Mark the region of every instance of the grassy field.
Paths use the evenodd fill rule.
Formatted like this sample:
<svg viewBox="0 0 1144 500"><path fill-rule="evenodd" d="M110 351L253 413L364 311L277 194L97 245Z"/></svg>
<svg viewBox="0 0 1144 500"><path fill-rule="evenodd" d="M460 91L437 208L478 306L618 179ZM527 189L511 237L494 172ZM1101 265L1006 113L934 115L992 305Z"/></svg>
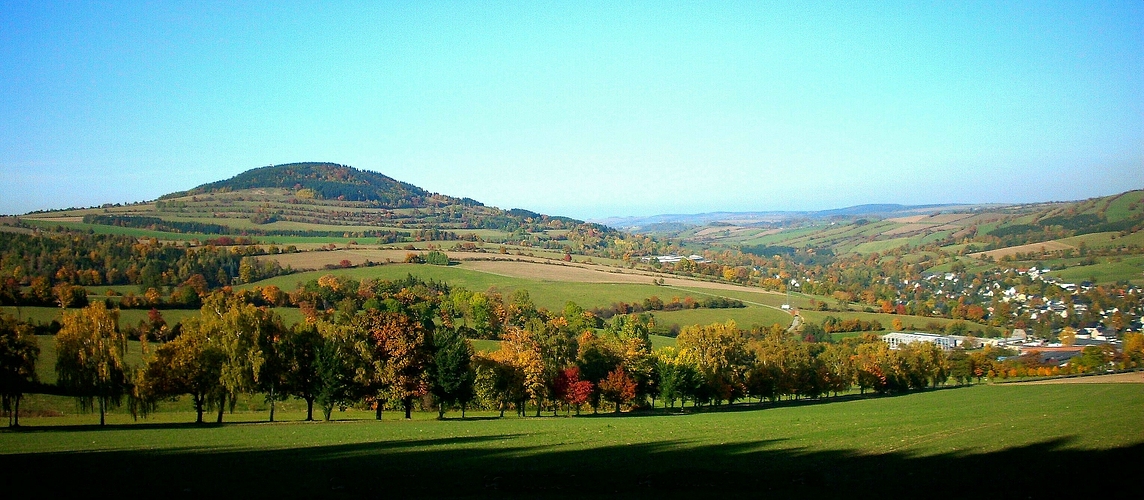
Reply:
<svg viewBox="0 0 1144 500"><path fill-rule="evenodd" d="M475 351L479 352L488 353L499 350L501 345L501 341L476 339L477 340L470 340ZM676 339L672 337L668 337L659 335L649 335L653 350L657 350L666 347L674 347L676 344Z"/></svg>
<svg viewBox="0 0 1144 500"><path fill-rule="evenodd" d="M1144 256L1136 255L1137 256L1114 257L1100 257L1095 265L1076 266L1052 272L1049 274L1068 282L1078 283L1084 281L1091 281L1095 283L1113 283L1121 281L1127 281L1137 284L1144 284Z"/></svg>
<svg viewBox="0 0 1144 500"><path fill-rule="evenodd" d="M648 284L622 283L586 283L523 278L496 274L467 269L464 264L457 266L440 266L409 264L392 264L372 267L307 272L278 277L242 286L241 288L275 285L284 290L294 290L298 284L329 274L349 277L360 280L365 278L393 280L412 275L422 278L445 282L452 286L464 288L473 291L484 291L495 288L506 296L519 289L527 290L535 305L553 310L561 310L569 300L585 308L603 307L619 301L638 302L655 295L669 302L673 296L702 298L702 295L653 286L648 277Z"/></svg>
<svg viewBox="0 0 1144 500"><path fill-rule="evenodd" d="M97 234L108 234L150 238L169 241L176 241L205 240L216 236L197 233L176 233L143 229L94 224L87 224L79 222L44 220L29 218L20 219L32 226L47 229L61 226L67 229L77 231L91 231Z"/></svg>
<svg viewBox="0 0 1144 500"><path fill-rule="evenodd" d="M893 397L853 397L825 403L738 404L728 409L682 414L661 410L639 414L496 419L488 412L436 422L432 413L417 413L413 421L399 421L394 411L379 423L366 411L335 412L336 423L303 423L297 407L279 414L285 422L267 424L265 412L228 414L228 425L188 425L194 414L169 412L138 423L118 414L105 429L91 426L95 416L26 417L24 430L0 430L0 470L4 470L6 493L50 492L56 496L102 489L119 495L260 497L347 496L428 497L703 497L739 493L753 497L840 494L850 498L914 496L956 498L986 493L996 498L1090 497L1128 487L1129 476L1144 460L1144 392L1137 383L1045 386L980 386L923 392ZM1075 475L1077 468L1100 470L1099 476Z"/></svg>
<svg viewBox="0 0 1144 500"><path fill-rule="evenodd" d="M912 242L913 238L906 237L884 240L872 241L859 244L850 249L850 253L864 254L868 254L876 252L882 252L903 246Z"/></svg>
<svg viewBox="0 0 1144 500"><path fill-rule="evenodd" d="M1119 247L1129 245L1135 245L1139 246L1144 245L1144 231L1139 231L1121 237L1118 232L1106 232L1089 234L1056 240L1069 245L1076 246L1082 242L1090 248Z"/></svg>
<svg viewBox="0 0 1144 500"><path fill-rule="evenodd" d="M714 309L697 309L666 312L662 311L652 312L658 326L664 326L677 325L681 326L696 325L706 325L714 323L725 323L729 320L734 320L739 328L748 330L755 325L767 327L777 323L785 327L790 325L793 317L788 313L769 308L756 306L749 306L744 308Z"/></svg>
<svg viewBox="0 0 1144 500"><path fill-rule="evenodd" d="M1108 202L1106 215L1109 221L1117 221L1129 218L1139 212L1140 208L1138 206L1135 211L1129 209L1132 204L1140 202L1144 197L1144 191L1137 190L1124 193L1112 199Z"/></svg>
<svg viewBox="0 0 1144 500"><path fill-rule="evenodd" d="M61 312L60 308L42 307L19 307L21 319L35 323L46 324L61 318ZM134 326L148 318L149 310L137 309L120 310L120 327ZM165 309L160 311L168 325L173 325L191 316L199 313L198 309L191 310L181 309ZM283 307L274 309L288 325L303 320L301 312L296 308ZM1 313L17 316L17 308L3 305L0 309Z"/></svg>

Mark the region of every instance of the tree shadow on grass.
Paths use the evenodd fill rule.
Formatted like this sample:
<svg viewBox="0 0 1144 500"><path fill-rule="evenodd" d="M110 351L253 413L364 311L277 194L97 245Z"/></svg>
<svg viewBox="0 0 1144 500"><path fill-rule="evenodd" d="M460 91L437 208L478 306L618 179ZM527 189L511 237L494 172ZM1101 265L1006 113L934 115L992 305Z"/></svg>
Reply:
<svg viewBox="0 0 1144 500"><path fill-rule="evenodd" d="M813 450L785 447L785 441L750 441L719 445L700 445L685 440L553 450L516 435L495 435L418 441L376 442L262 450L204 449L127 450L0 455L0 466L8 492L58 496L104 491L120 496L247 497L343 497L347 498L480 497L578 498L608 496L663 498L805 496L964 498L982 496L993 498L1086 498L1102 492L1118 491L1144 461L1144 443L1104 450L1076 449L1066 437L988 453L954 453L920 456L902 452L869 454L853 450ZM1100 470L1099 478L1077 472Z"/></svg>
<svg viewBox="0 0 1144 500"><path fill-rule="evenodd" d="M873 393L861 394L853 394L816 398L794 399L761 402L753 401L742 401L731 404L700 406L677 407L644 409L618 413L611 411L602 411L598 413L584 412L580 417L598 418L633 417L651 417L694 414L699 413L726 413L759 411L769 409L826 405L834 403L838 403L876 399L903 397L931 392L960 389L970 387L966 386L948 386L903 392L884 394Z"/></svg>
<svg viewBox="0 0 1144 500"><path fill-rule="evenodd" d="M131 423L121 423L101 425L96 424L66 425L42 425L38 424L33 426L23 425L19 427L2 429L0 432L7 432L28 434L43 433L65 433L152 429L153 430L185 430L249 424L247 423L209 423L177 422L164 423L135 422Z"/></svg>

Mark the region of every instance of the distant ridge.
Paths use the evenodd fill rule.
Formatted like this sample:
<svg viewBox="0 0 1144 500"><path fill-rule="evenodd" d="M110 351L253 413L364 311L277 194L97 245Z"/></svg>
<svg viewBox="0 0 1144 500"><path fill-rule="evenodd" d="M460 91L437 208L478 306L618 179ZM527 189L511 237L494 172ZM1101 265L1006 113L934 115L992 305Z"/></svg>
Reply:
<svg viewBox="0 0 1144 500"><path fill-rule="evenodd" d="M753 212L714 212L695 214L665 214L642 217L615 217L593 220L595 222L619 229L637 229L657 225L702 225L723 222L744 225L754 224L775 223L797 219L817 219L841 217L858 217L865 216L892 217L951 210L967 210L986 207L992 205L945 204L911 205L891 204L865 204L843 208L817 211L775 211Z"/></svg>
<svg viewBox="0 0 1144 500"><path fill-rule="evenodd" d="M919 205L883 204L865 204L845 208L826 210L822 211L810 212L810 216L818 218L841 216L882 215L899 215L905 212L929 211L938 210L958 205L941 204Z"/></svg>

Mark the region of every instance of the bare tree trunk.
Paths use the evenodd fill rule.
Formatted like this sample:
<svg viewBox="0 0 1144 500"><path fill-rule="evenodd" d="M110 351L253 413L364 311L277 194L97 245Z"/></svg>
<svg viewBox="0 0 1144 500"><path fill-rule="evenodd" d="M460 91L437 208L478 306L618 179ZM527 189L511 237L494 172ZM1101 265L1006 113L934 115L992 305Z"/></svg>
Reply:
<svg viewBox="0 0 1144 500"><path fill-rule="evenodd" d="M22 394L17 394L14 399L14 403L12 416L12 420L10 423L10 427L19 427L19 409L20 401L22 398Z"/></svg>
<svg viewBox="0 0 1144 500"><path fill-rule="evenodd" d="M313 421L312 412L313 408L313 404L314 398L310 397L306 399L307 403L307 416L306 421Z"/></svg>
<svg viewBox="0 0 1144 500"><path fill-rule="evenodd" d="M412 397L407 397L403 399L403 404L405 411L405 420L411 420L411 419Z"/></svg>
<svg viewBox="0 0 1144 500"><path fill-rule="evenodd" d="M271 384L270 391L270 408L269 421L274 422L276 402L275 389L273 384Z"/></svg>
<svg viewBox="0 0 1144 500"><path fill-rule="evenodd" d="M376 406L375 408L376 412L375 419L380 421L381 419L382 421L382 416L383 406L381 401L380 400L376 402Z"/></svg>
<svg viewBox="0 0 1144 500"><path fill-rule="evenodd" d="M193 397L195 403L195 407L197 415L196 424L203 424L203 418L205 399L205 395L201 395L195 394Z"/></svg>
<svg viewBox="0 0 1144 500"><path fill-rule="evenodd" d="M105 400L103 397L99 397L100 424L100 426L105 426Z"/></svg>

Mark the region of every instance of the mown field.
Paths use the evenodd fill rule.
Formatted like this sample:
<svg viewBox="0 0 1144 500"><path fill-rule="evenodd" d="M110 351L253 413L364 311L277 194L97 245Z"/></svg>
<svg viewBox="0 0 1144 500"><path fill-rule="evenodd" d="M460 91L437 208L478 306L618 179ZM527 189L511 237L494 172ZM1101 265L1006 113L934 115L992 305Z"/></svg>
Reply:
<svg viewBox="0 0 1144 500"><path fill-rule="evenodd" d="M305 423L296 409L278 415L284 422L265 423L265 412L231 414L227 424L195 426L190 412L167 412L137 423L119 415L105 429L92 426L96 416L26 417L23 430L0 430L0 464L7 494L59 496L104 491L117 496L196 497L452 497L711 497L732 494L754 497L841 494L849 498L893 497L1090 498L1133 488L1131 475L1144 460L1144 392L1139 384L978 386L921 392L894 397L855 397L824 403L739 404L725 409L680 414L666 410L617 416L494 418L488 412L436 422L434 413L417 413L412 421L399 421L394 413L377 423L368 412L335 413L336 422Z"/></svg>

